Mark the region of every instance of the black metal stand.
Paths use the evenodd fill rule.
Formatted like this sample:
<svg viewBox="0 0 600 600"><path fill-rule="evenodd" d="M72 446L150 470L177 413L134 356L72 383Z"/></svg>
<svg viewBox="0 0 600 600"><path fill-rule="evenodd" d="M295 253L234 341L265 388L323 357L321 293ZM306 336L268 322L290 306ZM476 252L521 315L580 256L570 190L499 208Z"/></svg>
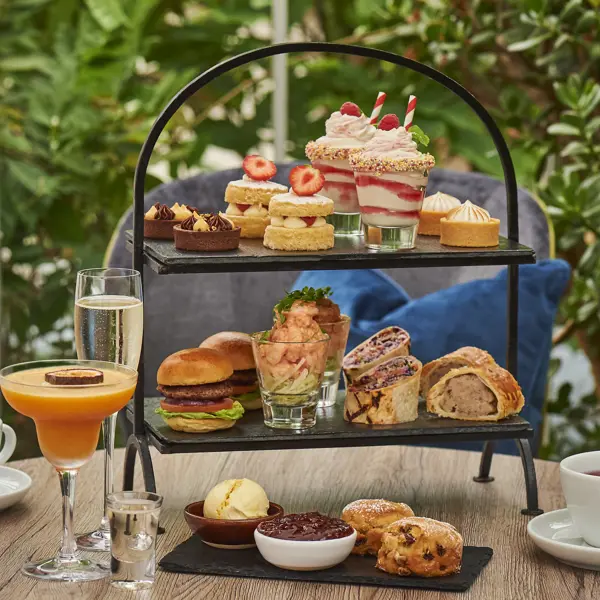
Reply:
<svg viewBox="0 0 600 600"><path fill-rule="evenodd" d="M236 68L260 59L293 52L322 52L371 58L401 66L422 74L450 90L470 106L484 124L493 140L502 166L507 198L507 218L508 240L518 246L519 234L516 175L510 154L501 132L493 119L480 102L457 82L431 67L401 56L377 49L337 44L303 42L299 43L286 43L262 48L238 55L212 67L185 86L172 98L154 123L142 148L136 168L134 180L133 249L133 268L142 274L145 262L152 264L152 259L144 254L143 224L145 179L151 156L160 135L169 121L186 100L216 78ZM139 367L139 377L134 399L133 414L133 433L128 440L125 460L124 489L132 489L136 453L140 455L146 489L155 491L154 474L145 431L144 408L144 358L142 349ZM517 372L518 314L518 291L519 269L517 264L510 264L508 268L507 303L507 368L516 378ZM536 477L530 442L526 439L518 439L517 443L521 452L527 492L527 507L523 514L539 514ZM480 482L493 481L489 475L493 453L493 442L487 442L482 453L479 476L474 479ZM286 265L261 267L243 266L232 270L260 270L289 269ZM212 267L205 265L189 272L212 272ZM340 261L340 266L331 268L349 268ZM370 268L367 263L362 268Z"/></svg>

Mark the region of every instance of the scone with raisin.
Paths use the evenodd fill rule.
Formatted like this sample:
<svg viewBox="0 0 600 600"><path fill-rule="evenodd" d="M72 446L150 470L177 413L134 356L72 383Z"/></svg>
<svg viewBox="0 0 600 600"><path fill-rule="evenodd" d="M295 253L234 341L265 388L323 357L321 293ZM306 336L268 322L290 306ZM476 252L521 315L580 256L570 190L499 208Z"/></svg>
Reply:
<svg viewBox="0 0 600 600"><path fill-rule="evenodd" d="M343 509L342 519L352 526L357 532L357 537L352 553L359 555L372 555L377 556L381 543L381 536L388 526L396 521L405 517L411 517L415 514L407 504L394 502L383 499L362 499L351 502Z"/></svg>
<svg viewBox="0 0 600 600"><path fill-rule="evenodd" d="M393 574L404 576L414 575L424 577L435 577L449 575L460 572L463 549L463 538L452 525L431 519L419 517L408 517L391 524L383 533L376 566L381 570Z"/></svg>

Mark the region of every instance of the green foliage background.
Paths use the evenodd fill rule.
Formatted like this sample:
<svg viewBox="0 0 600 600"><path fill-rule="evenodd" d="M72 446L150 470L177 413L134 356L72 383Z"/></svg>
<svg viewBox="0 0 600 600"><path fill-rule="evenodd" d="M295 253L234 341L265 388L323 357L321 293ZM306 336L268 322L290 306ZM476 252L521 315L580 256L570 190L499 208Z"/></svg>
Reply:
<svg viewBox="0 0 600 600"><path fill-rule="evenodd" d="M0 6L0 166L2 296L0 342L2 365L42 355L73 355L70 333L74 275L79 268L100 265L114 226L131 201L132 177L137 155L151 123L171 96L194 76L226 57L270 43L269 0L84 0L13 0ZM583 348L590 358L596 381L596 392L576 406L567 387L549 404L549 411L563 416L551 431L543 454L552 456L599 445L600 331L598 280L600 272L600 110L600 0L409 0L292 0L290 4L291 40L344 41L387 49L433 65L465 85L487 106L503 129L510 144L520 184L539 194L547 205L556 230L558 251L575 268L572 287L563 307L558 338ZM380 88L388 93L385 111L403 113L409 93L419 94L418 124L432 137L438 164L468 168L499 177L501 169L490 140L468 108L443 89L416 74L371 61L322 55L291 55L290 64L289 156L302 158L304 142L321 134L325 115L350 98L368 112ZM271 139L269 62L238 69L203 89L168 125L154 158L171 177L183 176L191 169L206 168L207 147L216 146L243 154ZM575 427L580 435L576 444L569 434ZM148 177L149 188L161 182L155 177ZM6 418L24 429L15 414Z"/></svg>

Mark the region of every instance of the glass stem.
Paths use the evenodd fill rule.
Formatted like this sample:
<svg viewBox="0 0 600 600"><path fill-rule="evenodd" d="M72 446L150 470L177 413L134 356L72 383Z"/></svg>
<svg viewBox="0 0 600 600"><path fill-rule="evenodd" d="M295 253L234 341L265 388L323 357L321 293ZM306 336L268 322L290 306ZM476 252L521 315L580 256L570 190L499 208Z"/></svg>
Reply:
<svg viewBox="0 0 600 600"><path fill-rule="evenodd" d="M78 553L73 528L73 519L75 496L75 487L77 470L62 470L58 472L60 483L62 496L63 510L63 531L61 547L58 554L58 562L72 562L78 560Z"/></svg>
<svg viewBox="0 0 600 600"><path fill-rule="evenodd" d="M107 496L113 493L114 489L113 470L113 463L115 440L117 413L116 413L104 419L103 424L103 437L105 450L104 455L104 493L103 514L101 522L101 529L106 532L110 532L110 527L109 520L107 516Z"/></svg>

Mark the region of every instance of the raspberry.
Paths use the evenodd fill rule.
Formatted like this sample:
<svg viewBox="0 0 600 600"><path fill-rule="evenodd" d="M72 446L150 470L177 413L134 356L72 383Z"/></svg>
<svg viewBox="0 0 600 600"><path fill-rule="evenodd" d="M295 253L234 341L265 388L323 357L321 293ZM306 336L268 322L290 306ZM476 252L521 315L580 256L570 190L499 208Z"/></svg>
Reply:
<svg viewBox="0 0 600 600"><path fill-rule="evenodd" d="M353 116L360 117L362 113L359 107L355 103L349 102L345 102L340 109L341 114L345 115L349 115Z"/></svg>
<svg viewBox="0 0 600 600"><path fill-rule="evenodd" d="M378 129L385 130L390 130L398 128L400 125L399 118L394 114L386 114L381 120L378 125Z"/></svg>

